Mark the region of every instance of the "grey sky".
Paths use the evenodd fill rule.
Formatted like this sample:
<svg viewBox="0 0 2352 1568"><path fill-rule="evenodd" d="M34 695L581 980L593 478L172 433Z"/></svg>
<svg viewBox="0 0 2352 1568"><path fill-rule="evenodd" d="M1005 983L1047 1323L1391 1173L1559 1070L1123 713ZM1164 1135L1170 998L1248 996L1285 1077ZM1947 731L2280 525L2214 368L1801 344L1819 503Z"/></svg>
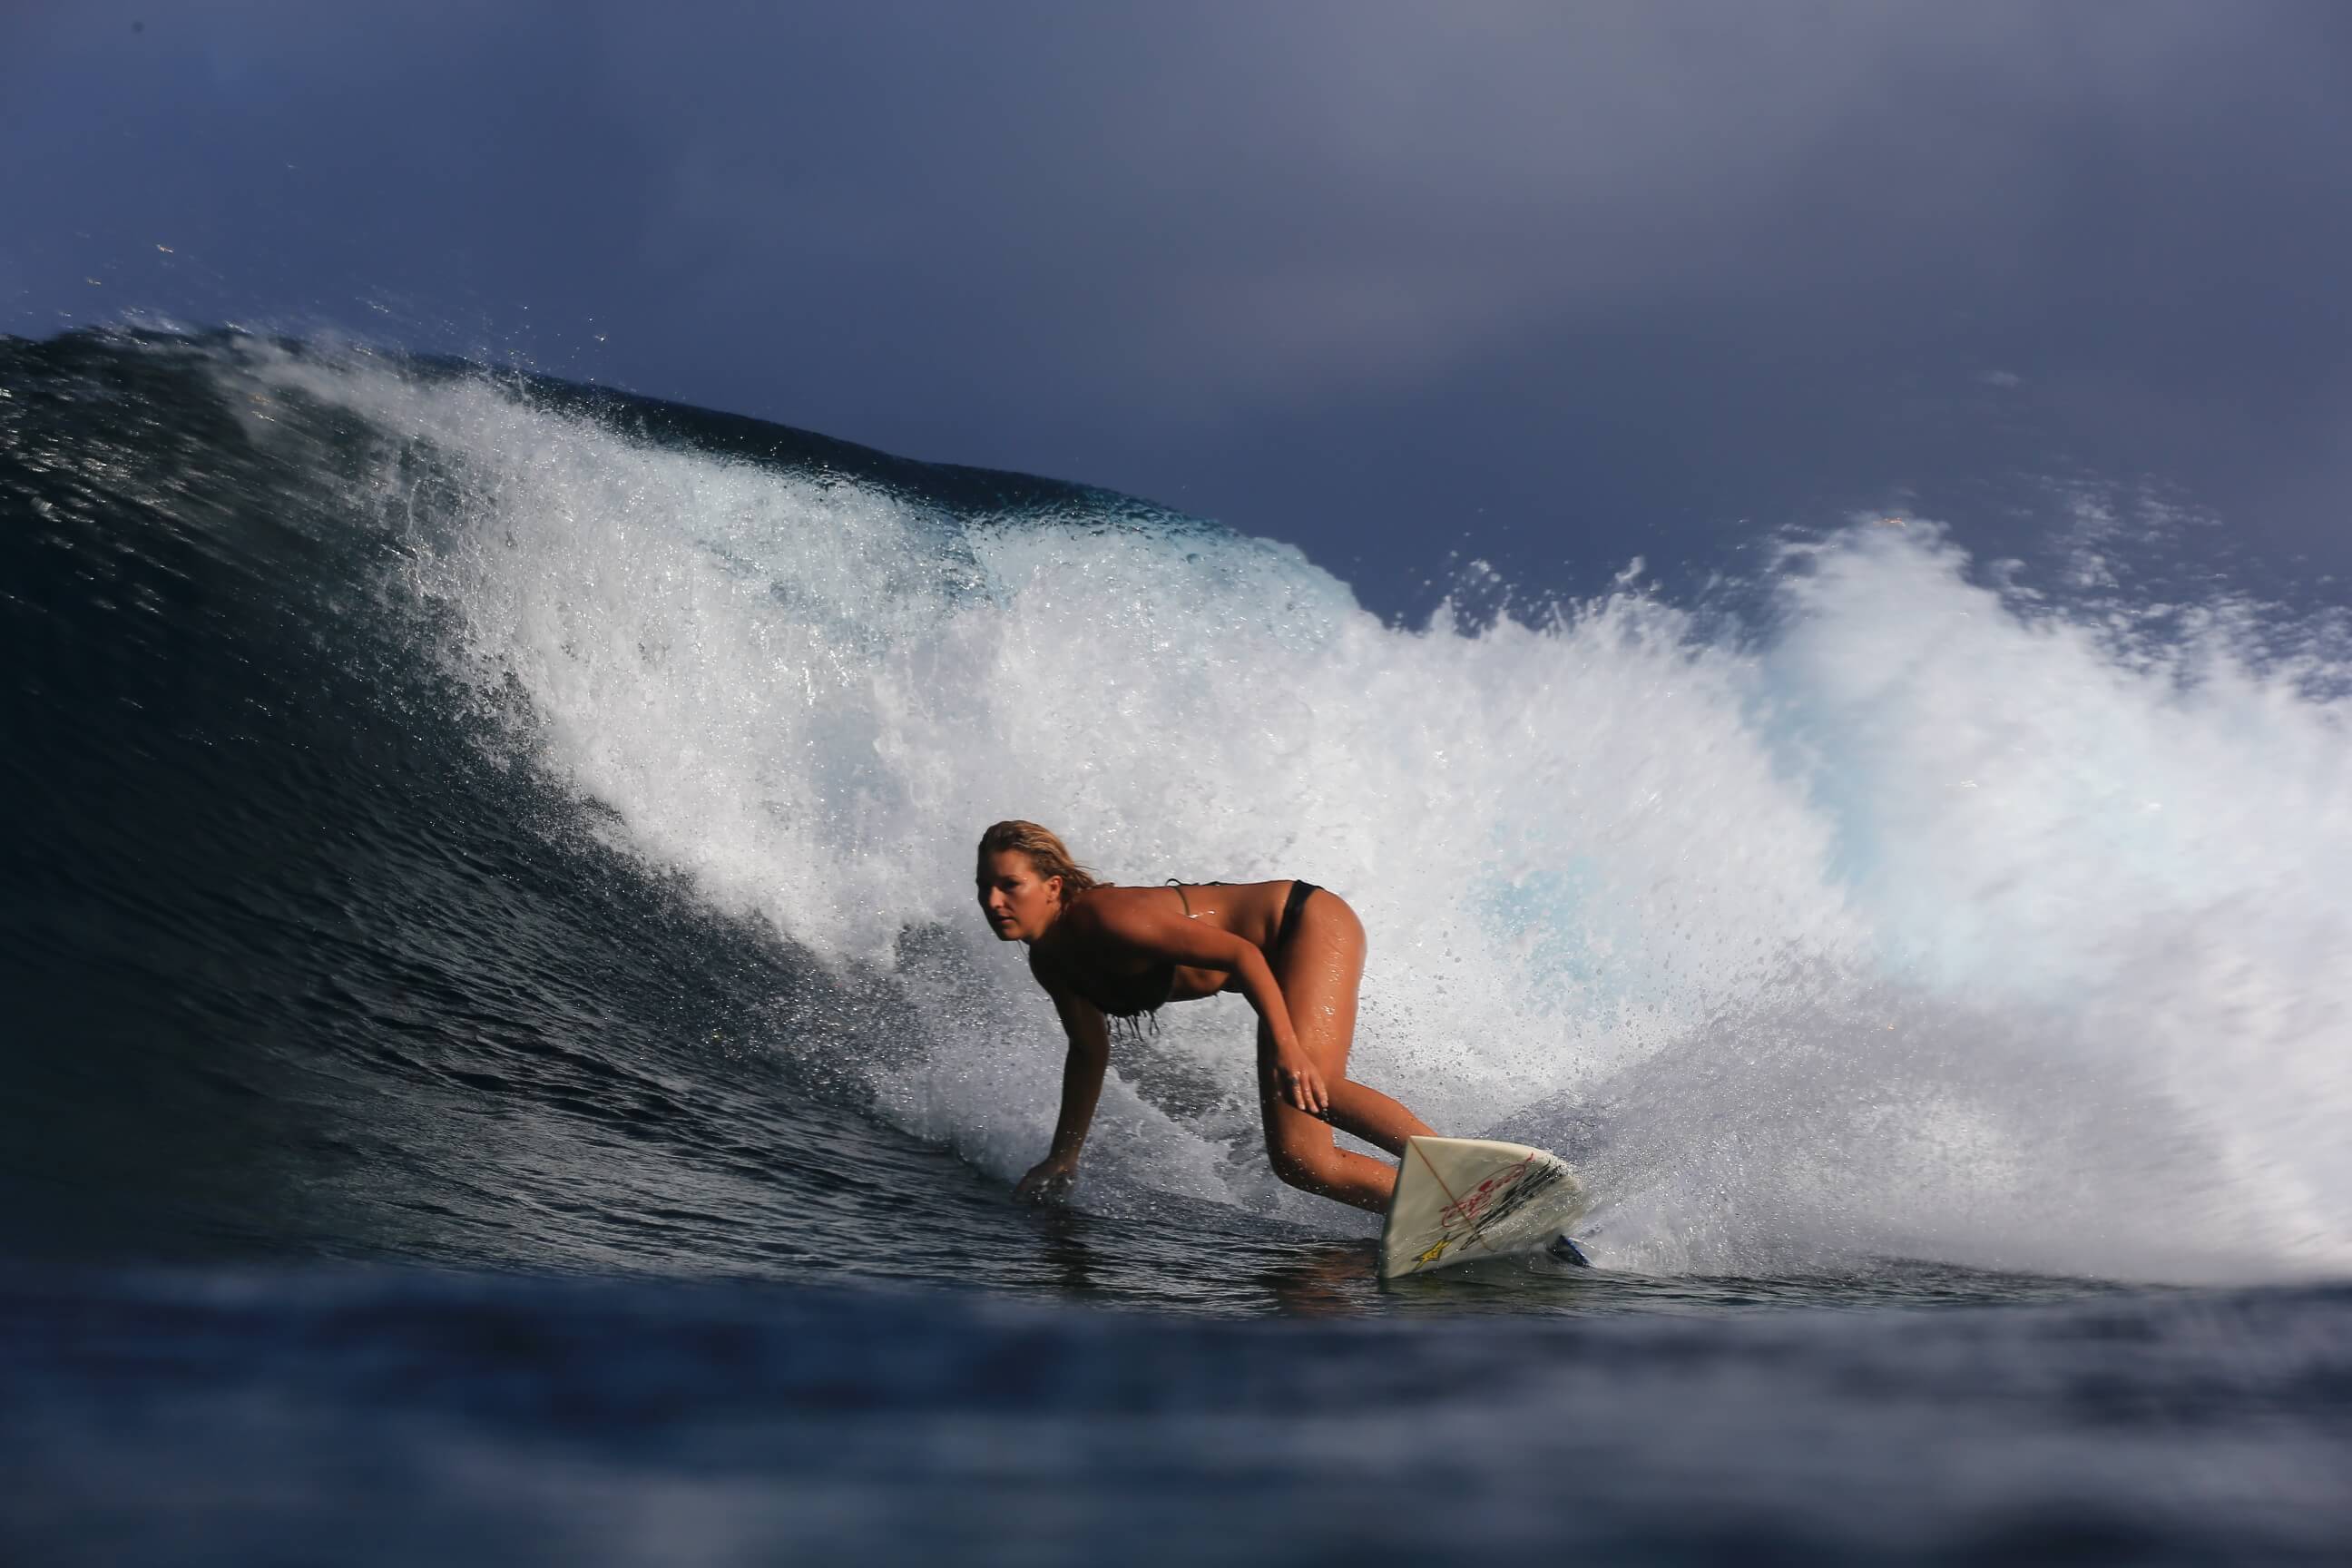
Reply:
<svg viewBox="0 0 2352 1568"><path fill-rule="evenodd" d="M2352 8L2325 4L1773 5L561 5L11 4L0 16L0 329L36 334L131 309L300 330L330 322L780 420L918 457L1022 468L1116 486L1301 543L1386 609L1418 603L1420 577L1458 546L1534 583L1582 581L1632 554L1696 551L1751 522L1904 493L1989 530L2019 475L2075 471L2168 482L2265 557L2352 567L2344 499L2352 484Z"/></svg>

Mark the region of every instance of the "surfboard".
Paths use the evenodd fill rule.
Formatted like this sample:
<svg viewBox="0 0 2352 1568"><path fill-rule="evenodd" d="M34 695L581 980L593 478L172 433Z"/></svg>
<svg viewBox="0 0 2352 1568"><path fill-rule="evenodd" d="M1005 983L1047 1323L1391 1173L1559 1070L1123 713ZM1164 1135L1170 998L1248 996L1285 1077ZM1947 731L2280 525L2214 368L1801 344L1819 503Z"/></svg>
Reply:
<svg viewBox="0 0 2352 1568"><path fill-rule="evenodd" d="M1536 1148L1496 1141L1417 1136L1408 1142L1397 1184L1386 1215L1380 1249L1380 1278L1389 1279L1487 1257L1507 1256L1547 1247L1588 1211L1591 1203L1574 1172L1556 1156Z"/></svg>

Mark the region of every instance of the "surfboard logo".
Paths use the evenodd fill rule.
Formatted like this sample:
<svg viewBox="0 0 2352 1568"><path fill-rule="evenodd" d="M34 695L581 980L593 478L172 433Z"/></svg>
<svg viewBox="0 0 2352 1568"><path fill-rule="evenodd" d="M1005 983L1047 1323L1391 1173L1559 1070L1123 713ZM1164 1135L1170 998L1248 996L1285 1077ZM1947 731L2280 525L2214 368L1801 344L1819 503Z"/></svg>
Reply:
<svg viewBox="0 0 2352 1568"><path fill-rule="evenodd" d="M1441 1211L1441 1224L1451 1234L1458 1223L1467 1227L1460 1239L1469 1240L1526 1208L1535 1199L1565 1179L1564 1172L1555 1164L1539 1163L1532 1153L1518 1164L1486 1180Z"/></svg>
<svg viewBox="0 0 2352 1568"><path fill-rule="evenodd" d="M1571 1170L1551 1155L1528 1146L1486 1140L1449 1140L1423 1134L1411 1140L1383 1228L1381 1255L1382 1278L1465 1261L1481 1252L1499 1257L1540 1247L1582 1213L1581 1185Z"/></svg>
<svg viewBox="0 0 2352 1568"><path fill-rule="evenodd" d="M1450 1227L1458 1221L1474 1221L1509 1191L1522 1182L1534 1167L1534 1159L1531 1155L1517 1165L1487 1179L1467 1193L1451 1202L1441 1210L1441 1223Z"/></svg>

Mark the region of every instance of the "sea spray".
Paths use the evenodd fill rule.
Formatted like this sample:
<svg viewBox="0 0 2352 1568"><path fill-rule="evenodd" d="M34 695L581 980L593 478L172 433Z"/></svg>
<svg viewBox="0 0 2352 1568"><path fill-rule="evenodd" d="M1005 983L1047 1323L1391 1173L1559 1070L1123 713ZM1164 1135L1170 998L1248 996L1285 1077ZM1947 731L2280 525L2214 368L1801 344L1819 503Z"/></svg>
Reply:
<svg viewBox="0 0 2352 1568"><path fill-rule="evenodd" d="M1768 621L1740 632L1633 592L1476 630L1384 626L1292 550L1139 509L967 514L844 476L682 450L480 377L424 379L375 363L249 356L232 374L257 390L354 411L404 456L370 476L372 514L404 552L398 582L450 669L526 732L533 763L604 812L629 849L897 1004L779 1017L772 1049L833 1052L868 1069L883 1113L1009 1177L1043 1148L1061 1057L1050 1010L971 912L969 847L985 822L1013 814L1048 821L1114 880L1309 876L1350 898L1372 935L1352 1070L1454 1131L1510 1131L1559 1144L1593 1175L1601 1261L1663 1270L1767 1271L1888 1252L1979 1264L2173 1278L2343 1269L2352 1259L2344 1210L2350 934L2336 898L2352 856L2352 741L2328 680L2273 667L2211 626L2156 654L2097 611L1989 587L1935 528L1843 528L1777 568ZM1171 1012L1162 1036L1116 1066L1088 1163L1104 1193L1167 1191L1350 1224L1272 1185L1256 1152L1246 1008L1230 998Z"/></svg>

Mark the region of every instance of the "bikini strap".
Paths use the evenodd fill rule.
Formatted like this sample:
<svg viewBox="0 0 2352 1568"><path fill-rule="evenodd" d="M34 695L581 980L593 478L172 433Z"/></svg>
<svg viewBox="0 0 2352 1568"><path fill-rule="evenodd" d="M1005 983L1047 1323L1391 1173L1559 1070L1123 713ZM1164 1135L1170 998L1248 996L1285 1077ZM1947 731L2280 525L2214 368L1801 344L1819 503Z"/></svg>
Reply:
<svg viewBox="0 0 2352 1568"><path fill-rule="evenodd" d="M1171 878L1167 879L1167 884L1177 890L1187 919L1194 918L1190 909L1189 899L1185 890L1185 884L1177 879Z"/></svg>

